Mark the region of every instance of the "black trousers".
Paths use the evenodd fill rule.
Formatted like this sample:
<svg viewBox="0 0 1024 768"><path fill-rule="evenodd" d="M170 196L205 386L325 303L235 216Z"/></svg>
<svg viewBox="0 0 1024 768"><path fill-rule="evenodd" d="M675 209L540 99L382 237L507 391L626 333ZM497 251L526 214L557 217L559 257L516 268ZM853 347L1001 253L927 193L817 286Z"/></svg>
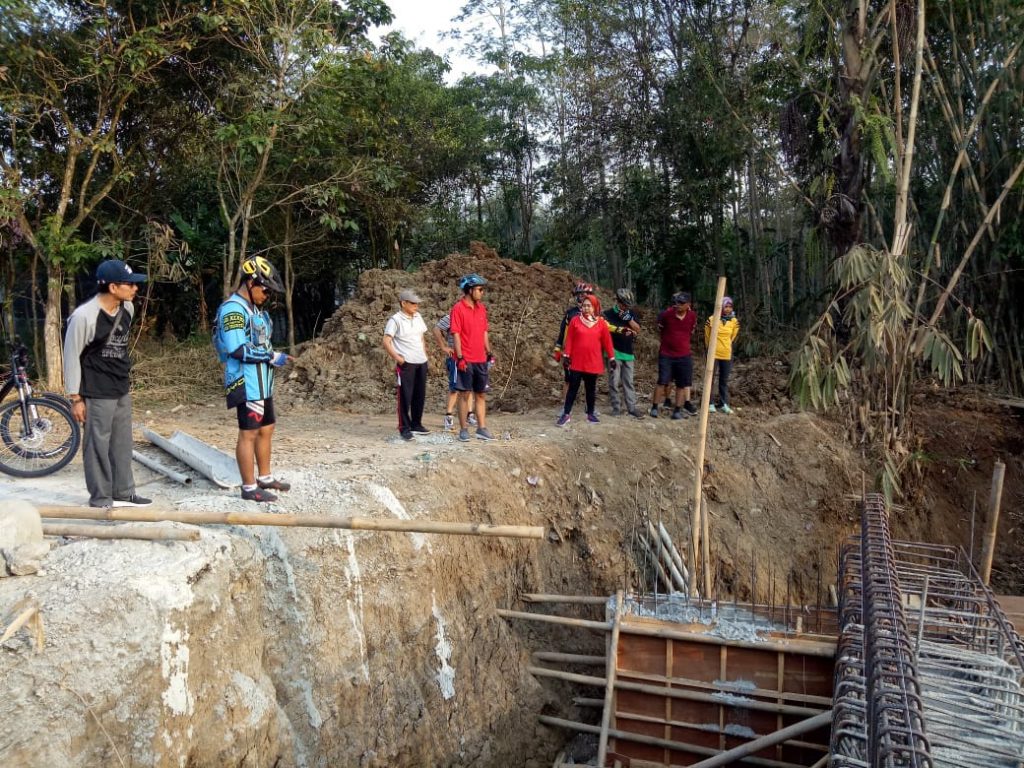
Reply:
<svg viewBox="0 0 1024 768"><path fill-rule="evenodd" d="M396 368L397 382L398 430L402 432L421 426L425 400L427 371L428 363L413 364L407 362Z"/></svg>
<svg viewBox="0 0 1024 768"><path fill-rule="evenodd" d="M724 405L728 405L729 400L728 381L732 366L732 359L728 360L715 360L714 366L717 372L718 380L718 406Z"/></svg>
<svg viewBox="0 0 1024 768"><path fill-rule="evenodd" d="M578 393L581 382L585 385L586 411L589 415L594 413L596 401L596 387L598 374L569 370L569 385L563 410L566 415L570 413Z"/></svg>

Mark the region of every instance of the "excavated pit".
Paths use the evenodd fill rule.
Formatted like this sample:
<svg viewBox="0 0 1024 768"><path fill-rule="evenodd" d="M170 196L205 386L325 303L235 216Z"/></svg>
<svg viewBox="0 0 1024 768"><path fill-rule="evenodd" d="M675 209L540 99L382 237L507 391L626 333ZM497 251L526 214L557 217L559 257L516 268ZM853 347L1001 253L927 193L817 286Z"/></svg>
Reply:
<svg viewBox="0 0 1024 768"><path fill-rule="evenodd" d="M545 725L538 719L581 716L572 700L595 690L562 680L539 679L528 671L537 651L604 655L604 634L500 618L499 609L522 609L526 593L611 596L618 588L643 592L651 577L634 547L643 518L664 523L682 549L687 541L697 435L696 421L602 419L602 423L554 427L562 373L549 352L574 277L560 270L506 261L477 243L469 253L426 265L417 273L369 271L317 340L306 345L280 396L274 470L294 484L278 512L543 525L544 541L280 528L206 526L197 542L64 540L51 551L39 576L0 579L0 628L9 608L28 598L40 607L47 638L40 652L24 630L0 646L0 763L15 766L219 766L502 767L548 768L560 754L572 761L570 741L592 752L596 738ZM710 424L704 484L710 507L714 580L721 598L764 604L815 604L822 585L836 584L836 547L860 526L856 503L871 471L837 422L794 411L786 392L786 366L780 361L738 362L734 374L735 417L716 417ZM464 271L480 271L493 283L487 296L497 357L490 427L501 440L462 446L440 431L405 444L394 434L392 371L380 347L380 335L399 288L412 287L424 295L423 313L430 324L456 299L455 279ZM944 491L916 502L896 522L903 538L967 542L968 492L986 489L988 459L1020 431L1001 417L957 400L955 407L936 409L926 486ZM166 436L178 428L231 453L235 425L213 389L206 402L136 404L136 418ZM53 504L85 504L80 460L53 477L27 482L0 477L0 496ZM158 504L184 510L239 510L237 496L198 480L189 489L157 480L147 488ZM655 346L650 308L638 344L638 392L649 398ZM434 357L428 391L429 426L438 429L444 394L439 356ZM592 606L570 606L564 613L584 619L601 618ZM1012 565L1015 537L1003 536L1001 561ZM961 453L986 451L985 461L965 465ZM140 483L153 477L137 467Z"/></svg>
<svg viewBox="0 0 1024 768"><path fill-rule="evenodd" d="M602 424L557 431L546 416L495 417L494 427L509 439L464 447L437 433L412 446L396 441L385 420L285 407L277 450L278 470L293 482L287 511L347 516L402 517L542 525L549 532L543 541L250 527L206 527L197 543L67 541L47 555L45 575L0 580L0 606L31 595L41 607L48 640L39 654L23 633L1 647L0 752L10 765L297 766L548 766L568 737L538 723L538 714L570 712L573 687L539 682L527 672L532 651L581 645L599 651L602 639L565 630L506 623L495 610L516 606L522 593L604 594L641 581L629 541L639 513L661 519L682 542L693 449L693 422L605 420ZM766 600L768 580L811 588L819 569L828 584L836 575L825 545L855 521L842 497L856 486L856 458L844 450L838 429L805 415L784 415L760 424L718 421L709 453L715 555L722 584L750 592L749 552L757 551L755 579ZM160 482L152 494L179 510L237 509L235 495L198 481L192 489ZM51 479L3 484L2 493L58 503L82 502L76 464ZM199 408L192 416L195 436L229 450L232 438L219 411ZM150 426L167 433L174 417L150 415ZM770 435L787 436L781 449Z"/></svg>

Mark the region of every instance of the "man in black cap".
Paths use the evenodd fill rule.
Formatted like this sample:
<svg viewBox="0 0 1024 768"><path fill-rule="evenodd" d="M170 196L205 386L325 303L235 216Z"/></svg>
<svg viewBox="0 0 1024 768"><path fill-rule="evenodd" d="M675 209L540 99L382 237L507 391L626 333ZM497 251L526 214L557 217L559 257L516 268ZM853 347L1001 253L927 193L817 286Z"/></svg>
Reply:
<svg viewBox="0 0 1024 768"><path fill-rule="evenodd" d="M86 483L92 507L148 506L152 501L136 494L132 468L132 405L130 386L129 332L134 313L133 300L146 276L132 271L131 267L119 260L107 260L100 264L96 273L98 294L74 310L68 321L64 347L64 387L72 403L72 414L78 422L84 424L83 460Z"/></svg>

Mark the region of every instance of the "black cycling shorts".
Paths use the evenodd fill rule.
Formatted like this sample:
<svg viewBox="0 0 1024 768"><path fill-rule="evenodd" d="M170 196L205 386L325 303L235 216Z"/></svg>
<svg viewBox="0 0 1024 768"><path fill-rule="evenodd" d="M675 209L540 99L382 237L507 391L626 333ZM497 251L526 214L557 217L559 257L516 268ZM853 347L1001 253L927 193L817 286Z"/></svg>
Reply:
<svg viewBox="0 0 1024 768"><path fill-rule="evenodd" d="M237 416L239 429L245 431L256 430L276 423L273 398L262 400L245 402L237 406Z"/></svg>

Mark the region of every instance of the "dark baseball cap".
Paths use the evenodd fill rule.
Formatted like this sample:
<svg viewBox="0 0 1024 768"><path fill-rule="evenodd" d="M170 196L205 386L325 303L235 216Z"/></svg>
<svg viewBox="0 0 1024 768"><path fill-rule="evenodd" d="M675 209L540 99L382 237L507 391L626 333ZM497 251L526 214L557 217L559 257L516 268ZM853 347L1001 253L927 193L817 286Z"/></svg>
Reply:
<svg viewBox="0 0 1024 768"><path fill-rule="evenodd" d="M98 266L96 273L96 280L100 283L141 283L147 281L147 275L133 272L132 268L123 261L110 259L103 262Z"/></svg>

